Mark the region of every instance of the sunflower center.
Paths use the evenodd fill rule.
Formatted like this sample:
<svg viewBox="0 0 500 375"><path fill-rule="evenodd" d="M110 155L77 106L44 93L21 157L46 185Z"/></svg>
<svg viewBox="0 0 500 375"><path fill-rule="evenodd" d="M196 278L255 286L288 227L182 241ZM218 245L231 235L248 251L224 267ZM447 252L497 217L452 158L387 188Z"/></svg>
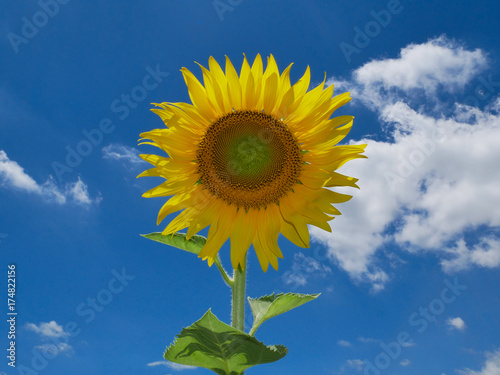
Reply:
<svg viewBox="0 0 500 375"><path fill-rule="evenodd" d="M210 125L198 146L197 155L198 172L201 176L201 182L212 194L228 203L247 209L264 207L271 203L277 203L292 187L298 180L303 163L302 154L297 141L284 123L272 116L256 111L245 110L232 112L219 118Z"/></svg>
<svg viewBox="0 0 500 375"><path fill-rule="evenodd" d="M253 134L246 134L236 138L229 144L227 156L223 158L228 160L233 170L238 172L243 176L250 177L260 173L269 166L272 161L272 149L268 143L261 142L258 137Z"/></svg>

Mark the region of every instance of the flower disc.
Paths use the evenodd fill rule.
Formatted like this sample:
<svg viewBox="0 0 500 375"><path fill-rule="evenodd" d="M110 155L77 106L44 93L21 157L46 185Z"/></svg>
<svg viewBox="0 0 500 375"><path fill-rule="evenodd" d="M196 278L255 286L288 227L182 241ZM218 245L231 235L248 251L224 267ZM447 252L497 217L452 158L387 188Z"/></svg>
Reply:
<svg viewBox="0 0 500 375"><path fill-rule="evenodd" d="M216 197L226 202L246 209L253 208L263 208L272 203L276 203L298 182L303 163L301 151L297 142L284 123L270 115L255 111L245 111L233 112L223 116L209 126L198 147L197 154L198 172L201 176L201 183Z"/></svg>

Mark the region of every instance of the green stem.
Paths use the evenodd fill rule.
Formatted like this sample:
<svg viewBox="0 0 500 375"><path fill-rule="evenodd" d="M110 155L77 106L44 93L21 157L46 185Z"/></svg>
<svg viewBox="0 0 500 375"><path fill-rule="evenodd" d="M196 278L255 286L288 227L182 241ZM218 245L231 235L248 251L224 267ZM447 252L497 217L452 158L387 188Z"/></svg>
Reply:
<svg viewBox="0 0 500 375"><path fill-rule="evenodd" d="M232 287L232 327L244 332L245 297L246 270L246 256L243 264L244 270L238 265L238 269L234 270L234 277L233 275L234 284Z"/></svg>
<svg viewBox="0 0 500 375"><path fill-rule="evenodd" d="M217 256L215 260L215 263L221 274L224 280L228 286L232 288L234 284L234 280L231 278L230 278L228 274L223 267L219 256L217 253Z"/></svg>
<svg viewBox="0 0 500 375"><path fill-rule="evenodd" d="M258 328L258 326L253 326L250 331L249 334L250 336L254 336L256 331Z"/></svg>

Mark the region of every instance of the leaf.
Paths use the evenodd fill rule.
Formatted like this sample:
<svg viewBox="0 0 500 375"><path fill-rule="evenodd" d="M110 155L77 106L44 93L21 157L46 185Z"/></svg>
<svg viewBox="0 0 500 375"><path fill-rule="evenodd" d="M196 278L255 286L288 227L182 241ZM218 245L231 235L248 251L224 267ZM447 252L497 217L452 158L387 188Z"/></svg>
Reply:
<svg viewBox="0 0 500 375"><path fill-rule="evenodd" d="M313 295L289 293L285 294L281 293L276 295L274 293L271 295L261 297L257 299L248 298L249 303L254 317L254 324L249 334L253 335L260 325L265 321L271 318L291 310L305 303L317 298L321 294L311 294Z"/></svg>
<svg viewBox="0 0 500 375"><path fill-rule="evenodd" d="M194 235L188 240L186 240L186 233L177 233L166 235L162 235L161 232L156 232L154 233L146 234L141 236L152 240L158 242L166 244L195 254L199 254L199 253L206 242L206 238L202 236L198 235Z"/></svg>
<svg viewBox="0 0 500 375"><path fill-rule="evenodd" d="M183 329L176 339L166 350L164 358L172 362L185 365L196 366L210 369L220 375L238 375L246 369L255 365L274 362L284 357L287 353L287 349L283 346L266 346L255 338L222 322L209 310L202 318L189 327Z"/></svg>

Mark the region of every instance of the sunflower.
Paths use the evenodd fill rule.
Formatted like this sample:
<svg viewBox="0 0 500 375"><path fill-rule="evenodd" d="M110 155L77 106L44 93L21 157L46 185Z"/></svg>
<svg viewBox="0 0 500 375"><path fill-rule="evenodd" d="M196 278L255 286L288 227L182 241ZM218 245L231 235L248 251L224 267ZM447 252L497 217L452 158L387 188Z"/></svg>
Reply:
<svg viewBox="0 0 500 375"><path fill-rule="evenodd" d="M309 247L308 224L332 232L328 222L340 213L332 204L345 202L352 197L332 191L329 187L346 186L356 187L357 179L340 174L334 171L351 159L362 158L366 145L349 145L335 146L350 132L354 116L330 117L335 110L350 101L349 92L333 97L333 85L325 87L325 80L309 92L310 68L292 87L289 76L292 63L280 74L274 56L269 56L264 71L261 56L257 55L251 67L245 56L239 75L227 56L224 72L212 56L209 60L209 70L201 65L204 85L186 68L181 69L192 103L152 103L159 108L152 109L164 122L167 128L157 129L141 134L141 140L165 151L168 157L148 154L140 156L154 166L137 177L154 176L166 178L165 182L145 193L144 198L171 196L159 211L158 224L169 214L181 211L164 229L163 235L173 234L187 227L187 239L210 225L206 243L198 255L211 266L220 248L230 238L231 260L234 269L245 266L246 254L252 243L263 270L267 271L269 262L277 270L278 258L284 258L277 243L279 232L299 247Z"/></svg>

